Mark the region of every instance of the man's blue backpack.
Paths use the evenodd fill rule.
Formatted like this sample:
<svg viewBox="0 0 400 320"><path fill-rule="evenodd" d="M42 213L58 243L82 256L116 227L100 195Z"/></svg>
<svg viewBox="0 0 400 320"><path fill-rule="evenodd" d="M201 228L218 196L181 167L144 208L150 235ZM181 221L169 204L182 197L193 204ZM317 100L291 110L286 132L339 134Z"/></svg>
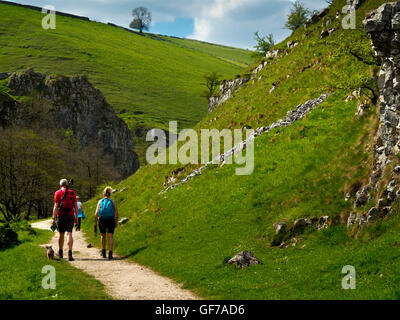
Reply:
<svg viewBox="0 0 400 320"><path fill-rule="evenodd" d="M114 206L113 202L111 199L105 198L101 201L98 214L100 218L107 219L113 218L115 217Z"/></svg>

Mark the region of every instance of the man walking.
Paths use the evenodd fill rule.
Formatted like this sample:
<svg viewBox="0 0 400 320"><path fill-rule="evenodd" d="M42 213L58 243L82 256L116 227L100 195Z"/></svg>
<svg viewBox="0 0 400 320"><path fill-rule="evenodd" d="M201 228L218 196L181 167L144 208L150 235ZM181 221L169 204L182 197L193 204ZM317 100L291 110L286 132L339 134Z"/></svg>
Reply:
<svg viewBox="0 0 400 320"><path fill-rule="evenodd" d="M53 226L57 219L57 223L59 235L59 256L62 260L63 256L63 252L65 233L67 233L68 257L68 261L74 261L72 256L73 240L72 233L74 225L77 223L77 217L75 212L78 212L76 195L74 191L69 188L68 182L65 178L60 181L60 189L55 194L54 200L53 217Z"/></svg>

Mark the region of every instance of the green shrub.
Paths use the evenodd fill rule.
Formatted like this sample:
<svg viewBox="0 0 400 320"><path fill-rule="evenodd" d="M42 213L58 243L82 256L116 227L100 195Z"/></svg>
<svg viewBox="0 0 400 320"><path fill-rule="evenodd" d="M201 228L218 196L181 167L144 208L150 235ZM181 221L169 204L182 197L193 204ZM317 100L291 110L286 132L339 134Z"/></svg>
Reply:
<svg viewBox="0 0 400 320"><path fill-rule="evenodd" d="M9 224L2 224L4 225L0 225L0 251L11 247L17 244L18 244L18 234L11 228Z"/></svg>
<svg viewBox="0 0 400 320"><path fill-rule="evenodd" d="M22 231L22 232L26 232L30 235L36 235L37 233L31 226L29 222L25 220L21 220L23 221L10 222L10 227L14 232L18 233Z"/></svg>

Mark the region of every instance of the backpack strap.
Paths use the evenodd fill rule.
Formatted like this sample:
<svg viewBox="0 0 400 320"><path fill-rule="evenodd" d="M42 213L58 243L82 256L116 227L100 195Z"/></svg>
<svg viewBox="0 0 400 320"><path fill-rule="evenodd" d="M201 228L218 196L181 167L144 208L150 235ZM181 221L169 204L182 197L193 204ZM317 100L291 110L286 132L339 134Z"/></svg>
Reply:
<svg viewBox="0 0 400 320"><path fill-rule="evenodd" d="M103 216L102 215L101 212L102 214L102 208L103 210L105 200L107 200L107 198L103 198L100 203L99 212L99 217Z"/></svg>
<svg viewBox="0 0 400 320"><path fill-rule="evenodd" d="M61 201L61 202L58 209L60 214L61 214L65 213L63 211L63 204L64 202L69 189L69 186L66 186L66 189Z"/></svg>

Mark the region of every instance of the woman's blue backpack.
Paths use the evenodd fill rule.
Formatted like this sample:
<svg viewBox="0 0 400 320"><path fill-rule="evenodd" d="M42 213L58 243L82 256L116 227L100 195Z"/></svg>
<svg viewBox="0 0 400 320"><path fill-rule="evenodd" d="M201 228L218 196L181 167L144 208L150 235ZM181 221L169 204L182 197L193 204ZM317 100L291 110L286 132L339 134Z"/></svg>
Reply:
<svg viewBox="0 0 400 320"><path fill-rule="evenodd" d="M101 201L100 206L98 213L99 217L105 219L115 218L114 206L113 202L111 199L105 198Z"/></svg>

